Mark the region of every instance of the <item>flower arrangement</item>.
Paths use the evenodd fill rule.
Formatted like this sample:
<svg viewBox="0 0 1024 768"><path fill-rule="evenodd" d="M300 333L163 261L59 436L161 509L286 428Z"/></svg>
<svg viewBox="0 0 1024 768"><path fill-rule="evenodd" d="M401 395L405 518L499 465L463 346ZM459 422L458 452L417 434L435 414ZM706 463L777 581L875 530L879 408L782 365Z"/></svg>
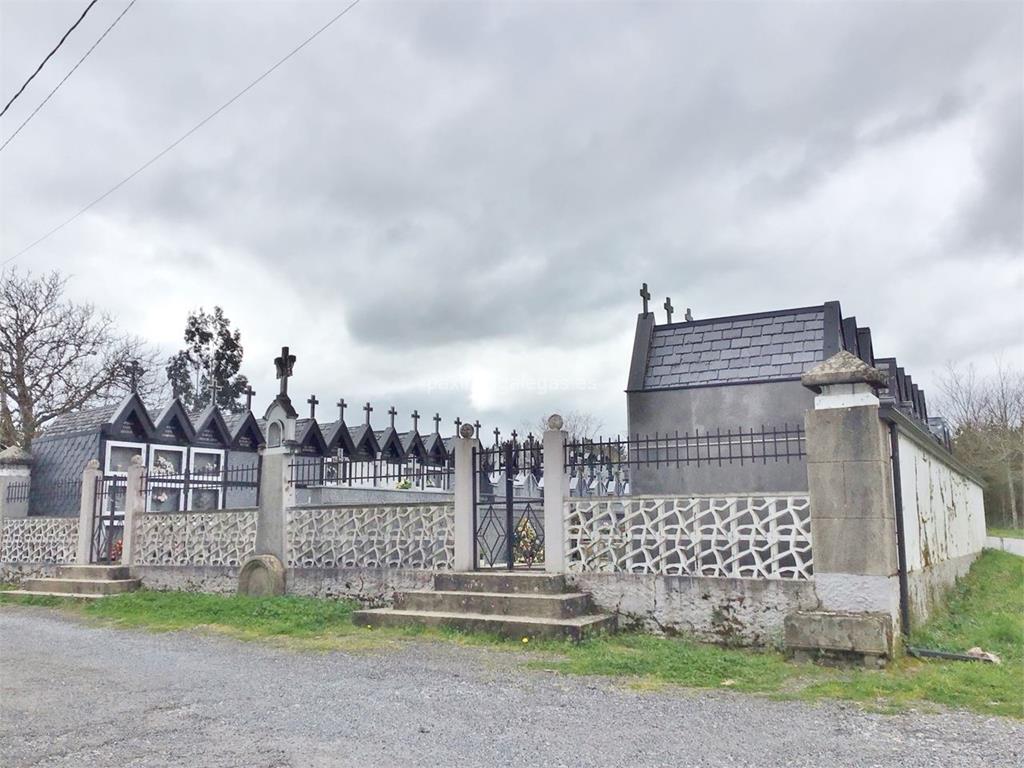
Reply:
<svg viewBox="0 0 1024 768"><path fill-rule="evenodd" d="M543 545L530 521L524 516L515 528L515 537L513 549L513 557L515 562L522 562L528 566L544 562L544 554Z"/></svg>
<svg viewBox="0 0 1024 768"><path fill-rule="evenodd" d="M111 561L120 561L122 556L123 546L123 541L119 539L113 543L110 550L110 557Z"/></svg>
<svg viewBox="0 0 1024 768"><path fill-rule="evenodd" d="M404 479L398 482L397 481L395 488L399 490L407 490L412 488L412 484L410 480Z"/></svg>

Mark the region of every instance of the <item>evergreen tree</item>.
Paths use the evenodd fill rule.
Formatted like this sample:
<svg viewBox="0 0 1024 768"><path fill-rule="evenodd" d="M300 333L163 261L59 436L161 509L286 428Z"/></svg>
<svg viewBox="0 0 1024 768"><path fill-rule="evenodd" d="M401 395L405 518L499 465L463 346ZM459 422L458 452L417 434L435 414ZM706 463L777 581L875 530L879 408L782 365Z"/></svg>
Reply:
<svg viewBox="0 0 1024 768"><path fill-rule="evenodd" d="M238 373L243 357L240 331L232 330L230 320L225 316L221 307L215 306L212 313L208 313L202 308L190 314L187 320L184 334L185 348L170 358L166 370L171 387L190 412L200 411L210 405L215 383L216 387L216 406L222 410L236 413L244 410L242 395L248 386L248 378Z"/></svg>

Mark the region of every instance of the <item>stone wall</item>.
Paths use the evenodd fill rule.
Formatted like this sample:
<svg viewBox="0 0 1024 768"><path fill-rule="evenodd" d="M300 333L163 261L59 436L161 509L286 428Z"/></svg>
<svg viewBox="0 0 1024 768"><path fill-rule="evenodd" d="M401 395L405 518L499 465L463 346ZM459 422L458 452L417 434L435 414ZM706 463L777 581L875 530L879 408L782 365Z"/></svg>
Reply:
<svg viewBox="0 0 1024 768"><path fill-rule="evenodd" d="M70 564L75 562L78 540L79 522L77 518L55 517L31 517L25 518L0 519L0 563L9 564Z"/></svg>
<svg viewBox="0 0 1024 768"><path fill-rule="evenodd" d="M602 609L619 615L620 628L634 627L671 634L685 633L709 642L733 645L776 646L781 645L784 619L791 612L816 609L818 603L813 581L795 581L716 578L640 574L587 572L570 574L567 579L578 589L591 592L596 605Z"/></svg>
<svg viewBox="0 0 1024 768"><path fill-rule="evenodd" d="M967 573L971 564L984 547L986 534L982 486L965 472L943 447L912 425L895 422L893 428L897 430L902 513L908 576L908 593L912 623L916 624L926 619L933 607L944 599L945 593L955 580Z"/></svg>

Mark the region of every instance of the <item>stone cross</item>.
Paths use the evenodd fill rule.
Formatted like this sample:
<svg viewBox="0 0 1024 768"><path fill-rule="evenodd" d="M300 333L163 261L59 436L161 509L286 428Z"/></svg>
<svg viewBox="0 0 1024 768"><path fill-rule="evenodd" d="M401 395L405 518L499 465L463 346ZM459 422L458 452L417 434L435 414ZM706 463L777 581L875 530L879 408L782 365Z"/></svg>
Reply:
<svg viewBox="0 0 1024 768"><path fill-rule="evenodd" d="M216 406L218 389L218 383L215 376L211 376L210 386L211 396L211 406Z"/></svg>
<svg viewBox="0 0 1024 768"><path fill-rule="evenodd" d="M651 295L648 289L648 283L643 283L640 291L640 295L642 299L643 305L643 315L647 316L648 312L648 303L651 297Z"/></svg>
<svg viewBox="0 0 1024 768"><path fill-rule="evenodd" d="M517 431L514 428L511 433L512 442L515 443L517 439L518 435Z"/></svg>
<svg viewBox="0 0 1024 768"><path fill-rule="evenodd" d="M390 426L393 430L394 427L395 417L397 414L397 410L392 405L388 411L390 418Z"/></svg>
<svg viewBox="0 0 1024 768"><path fill-rule="evenodd" d="M420 415L417 410L412 411L411 417L413 421L413 431L418 433L418 422Z"/></svg>
<svg viewBox="0 0 1024 768"><path fill-rule="evenodd" d="M455 431L456 436L460 436L460 429L462 422L461 418L457 417L454 421L454 423L456 427L456 433Z"/></svg>
<svg viewBox="0 0 1024 768"><path fill-rule="evenodd" d="M667 297L663 306L667 313L667 321L670 325L672 321L672 315L674 308L672 305L670 297Z"/></svg>
<svg viewBox="0 0 1024 768"><path fill-rule="evenodd" d="M480 421L476 420L473 425L475 430L475 438L479 440L479 435L481 427Z"/></svg>
<svg viewBox="0 0 1024 768"><path fill-rule="evenodd" d="M315 394L311 394L311 395L307 402L310 406L310 418L315 420L315 412L316 406L321 402L316 398Z"/></svg>
<svg viewBox="0 0 1024 768"><path fill-rule="evenodd" d="M276 377L281 381L279 395L287 397L287 392L288 378L293 375L293 367L296 360L295 355L289 354L289 348L285 345L281 351L281 355L274 360L276 371Z"/></svg>
<svg viewBox="0 0 1024 768"><path fill-rule="evenodd" d="M253 396L257 393L252 389L251 385L247 385L246 389L243 391L246 396L246 409L251 411L252 402Z"/></svg>
<svg viewBox="0 0 1024 768"><path fill-rule="evenodd" d="M374 410L368 401L363 408L366 414L366 425L370 425L370 413Z"/></svg>
<svg viewBox="0 0 1024 768"><path fill-rule="evenodd" d="M439 435L441 418L439 413L435 413L435 417L433 419L435 426L435 433Z"/></svg>
<svg viewBox="0 0 1024 768"><path fill-rule="evenodd" d="M126 367L126 372L129 377L130 390L134 393L138 393L139 382L143 373L139 360L133 359Z"/></svg>
<svg viewBox="0 0 1024 768"><path fill-rule="evenodd" d="M339 409L339 419L341 423L344 423L344 412L347 405L343 398L336 403Z"/></svg>

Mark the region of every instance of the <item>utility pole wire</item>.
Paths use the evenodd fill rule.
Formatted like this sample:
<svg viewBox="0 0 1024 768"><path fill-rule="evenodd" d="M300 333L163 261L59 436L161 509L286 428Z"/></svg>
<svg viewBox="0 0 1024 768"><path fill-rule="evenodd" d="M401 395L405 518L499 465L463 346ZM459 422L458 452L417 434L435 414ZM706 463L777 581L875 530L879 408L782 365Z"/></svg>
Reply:
<svg viewBox="0 0 1024 768"><path fill-rule="evenodd" d="M180 144L262 81L288 60L344 16L362 0L353 0L345 8L250 83L170 144L112 187L60 224L54 227L32 243L1 262L0 266L4 266L30 250L63 228L126 184Z"/></svg>
<svg viewBox="0 0 1024 768"><path fill-rule="evenodd" d="M135 3L137 0L132 0L105 30L74 66L43 100L26 118L10 136L0 146L0 152L12 141L25 126L45 105L56 92L70 77L113 28Z"/></svg>
<svg viewBox="0 0 1024 768"><path fill-rule="evenodd" d="M57 44L44 59L19 89L11 98L0 112L0 118L6 113L11 105L20 95L39 72L62 45L74 29L78 26L98 0L92 0L74 24L70 27Z"/></svg>

